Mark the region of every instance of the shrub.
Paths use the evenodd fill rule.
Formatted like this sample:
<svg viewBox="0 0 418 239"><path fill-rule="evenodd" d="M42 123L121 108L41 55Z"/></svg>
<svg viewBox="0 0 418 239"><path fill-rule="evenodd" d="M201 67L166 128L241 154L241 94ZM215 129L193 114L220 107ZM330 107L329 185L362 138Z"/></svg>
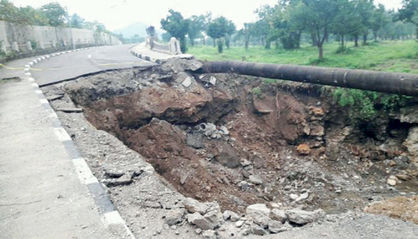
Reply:
<svg viewBox="0 0 418 239"><path fill-rule="evenodd" d="M333 91L333 96L336 101L340 106L349 108L349 113L350 121L354 124L360 124L358 123L373 121L377 117L380 110L386 111L388 113L397 109L405 105L408 99L412 98L411 97L399 95L378 93L377 92L367 91L355 89L348 89L338 88Z"/></svg>

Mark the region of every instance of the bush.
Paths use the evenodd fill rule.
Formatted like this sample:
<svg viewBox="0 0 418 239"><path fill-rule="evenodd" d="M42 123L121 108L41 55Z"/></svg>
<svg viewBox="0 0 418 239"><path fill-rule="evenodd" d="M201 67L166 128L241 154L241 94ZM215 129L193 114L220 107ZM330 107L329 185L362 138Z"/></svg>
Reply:
<svg viewBox="0 0 418 239"><path fill-rule="evenodd" d="M262 91L260 87L256 87L252 89L252 93L254 96L261 97L262 93Z"/></svg>
<svg viewBox="0 0 418 239"><path fill-rule="evenodd" d="M349 107L349 116L352 123L356 125L363 122L368 122L372 121L377 118L379 111L383 110L387 113L391 112L405 105L408 99L412 98L411 97L399 95L378 93L377 92L367 91L355 89L348 89L338 88L333 91L333 96L336 101L340 106L345 107Z"/></svg>

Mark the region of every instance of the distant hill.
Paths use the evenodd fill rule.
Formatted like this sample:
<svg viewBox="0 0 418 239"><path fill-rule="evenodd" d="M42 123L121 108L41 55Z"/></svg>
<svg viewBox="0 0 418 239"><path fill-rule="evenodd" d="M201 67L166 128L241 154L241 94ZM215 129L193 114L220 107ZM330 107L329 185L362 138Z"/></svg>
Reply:
<svg viewBox="0 0 418 239"><path fill-rule="evenodd" d="M126 38L130 38L137 34L141 37L145 37L147 35L146 33L146 29L148 26L148 25L143 23L137 22L139 23L134 23L120 29L118 29L114 31L113 32L117 34L124 34L122 35Z"/></svg>

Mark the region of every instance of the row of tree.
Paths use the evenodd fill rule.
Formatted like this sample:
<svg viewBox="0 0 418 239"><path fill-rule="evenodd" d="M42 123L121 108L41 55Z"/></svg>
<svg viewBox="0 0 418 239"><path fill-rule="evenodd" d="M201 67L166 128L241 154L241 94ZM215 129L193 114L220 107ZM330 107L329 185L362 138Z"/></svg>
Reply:
<svg viewBox="0 0 418 239"><path fill-rule="evenodd" d="M86 21L77 14L69 15L68 11L62 6L58 3L49 3L44 5L39 8L34 8L30 6L22 7L17 7L12 3L8 0L0 0L0 20L18 23L20 24L46 26L63 27L84 28L94 30L101 32L106 31L105 26L98 22L90 22Z"/></svg>
<svg viewBox="0 0 418 239"><path fill-rule="evenodd" d="M204 33L213 39L213 45L217 41L219 53L223 51L224 42L229 49L230 45L230 40L233 33L236 32L236 28L233 22L223 17L214 18L213 20L211 14L201 15L193 15L192 17L185 19L179 11L169 10L169 15L165 19L161 19L161 23L162 29L166 30L167 34L163 35L163 39L167 41L171 36L177 38L180 42L182 52L187 52L186 41L186 34L192 46L195 44L195 39L202 38L205 42L205 37L201 34Z"/></svg>
<svg viewBox="0 0 418 239"><path fill-rule="evenodd" d="M231 41L242 42L247 49L250 42L256 40L269 49L272 42L279 42L286 49L294 49L300 47L302 39L306 39L318 48L319 58L323 59L323 45L331 38L338 40L343 51L347 40L353 40L355 47L359 46L359 41L366 45L370 34L376 41L378 37L392 39L410 36L415 29L418 40L418 0L403 0L403 7L398 12L385 10L384 5L375 5L374 0L279 0L275 6L265 6L257 10L259 20L252 23L245 23L242 29L237 32L234 23L224 17L212 18L210 14L190 17L186 19L178 12L171 10L166 18L161 20L161 26L170 35L180 39L182 51L186 51L186 35L193 46L196 38L203 38L202 33L213 39L213 44L217 43L219 52L222 52L224 43L228 49Z"/></svg>

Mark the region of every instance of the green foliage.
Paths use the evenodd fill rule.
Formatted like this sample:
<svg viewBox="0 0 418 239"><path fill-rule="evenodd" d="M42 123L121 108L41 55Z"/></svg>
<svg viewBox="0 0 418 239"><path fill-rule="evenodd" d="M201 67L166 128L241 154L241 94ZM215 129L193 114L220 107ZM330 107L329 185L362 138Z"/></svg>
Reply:
<svg viewBox="0 0 418 239"><path fill-rule="evenodd" d="M338 88L333 91L333 96L336 101L340 106L345 107L349 107L350 111L349 112L350 119L353 124L355 124L372 121L378 116L379 109L385 111L388 113L400 107L404 106L406 102L410 97L398 95L377 93L377 92L366 91L354 89L346 89Z"/></svg>
<svg viewBox="0 0 418 239"><path fill-rule="evenodd" d="M31 48L34 50L36 50L38 46L37 42L33 40L30 41L31 45Z"/></svg>
<svg viewBox="0 0 418 239"><path fill-rule="evenodd" d="M40 9L44 15L48 18L48 21L49 25L54 26L64 26L65 22L67 21L68 15L67 11L58 3L49 3L47 4L42 6Z"/></svg>
<svg viewBox="0 0 418 239"><path fill-rule="evenodd" d="M196 16L197 15L193 15L193 16L188 19L187 18L188 24L188 30L187 34L191 43L192 46L194 46L194 41L201 33L206 27L206 20L207 20L206 16L202 15Z"/></svg>
<svg viewBox="0 0 418 239"><path fill-rule="evenodd" d="M262 93L262 91L260 87L256 87L251 90L251 91L253 95L257 97L261 97Z"/></svg>
<svg viewBox="0 0 418 239"><path fill-rule="evenodd" d="M170 14L165 19L161 19L161 25L163 29L167 31L170 35L176 38L180 41L180 46L181 50L183 53L187 51L186 44L186 40L185 35L187 34L189 26L189 21L183 18L183 17L180 12L177 12L171 9L170 8L169 13Z"/></svg>
<svg viewBox="0 0 418 239"><path fill-rule="evenodd" d="M82 18L77 14L73 14L70 19L70 27L77 28L82 28L85 21L83 18Z"/></svg>

